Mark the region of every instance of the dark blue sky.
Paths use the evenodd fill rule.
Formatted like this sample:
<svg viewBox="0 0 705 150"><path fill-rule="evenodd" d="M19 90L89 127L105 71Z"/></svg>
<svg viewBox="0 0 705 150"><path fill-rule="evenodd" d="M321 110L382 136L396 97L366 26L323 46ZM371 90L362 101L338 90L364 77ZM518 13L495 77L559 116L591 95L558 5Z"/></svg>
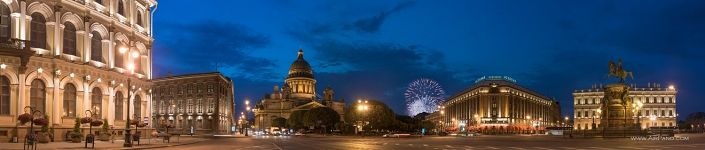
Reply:
<svg viewBox="0 0 705 150"><path fill-rule="evenodd" d="M561 101L564 114L572 114L572 90L586 89L595 83L606 83L607 61L623 57L626 69L633 71L636 79L629 82L644 86L650 81L675 86L679 90L677 108L682 117L692 112L704 110L705 102L702 96L705 91L705 44L705 1L646 1L642 0L626 1L446 1L419 0L415 1L389 1L367 0L345 1L313 0L302 1L286 0L260 0L256 1L224 0L201 1L183 0L161 0L155 15L154 71L157 76L219 70L234 79L236 99L240 112L243 98L258 100L275 85L281 84L299 48L304 48L306 58L313 66L320 91L328 85L336 89L336 97L346 99L348 103L359 98L379 99L385 102L399 114L405 114L403 92L409 81L422 77L437 80L451 95L469 86L478 77L486 75L504 75L514 77L520 84Z"/></svg>

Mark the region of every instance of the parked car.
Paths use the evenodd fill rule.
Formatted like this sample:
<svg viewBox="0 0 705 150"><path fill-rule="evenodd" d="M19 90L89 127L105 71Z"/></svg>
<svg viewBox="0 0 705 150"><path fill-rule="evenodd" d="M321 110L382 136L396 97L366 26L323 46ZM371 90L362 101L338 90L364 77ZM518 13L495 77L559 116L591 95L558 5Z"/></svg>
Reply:
<svg viewBox="0 0 705 150"><path fill-rule="evenodd" d="M402 133L390 134L392 133L388 134L384 134L383 137L386 138L395 138L406 137L410 137L411 135L412 134Z"/></svg>

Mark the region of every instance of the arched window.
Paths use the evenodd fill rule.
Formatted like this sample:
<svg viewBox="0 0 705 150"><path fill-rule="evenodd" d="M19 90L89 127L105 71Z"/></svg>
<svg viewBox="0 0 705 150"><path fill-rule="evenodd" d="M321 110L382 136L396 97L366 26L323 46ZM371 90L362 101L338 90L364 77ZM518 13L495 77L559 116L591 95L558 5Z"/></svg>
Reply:
<svg viewBox="0 0 705 150"><path fill-rule="evenodd" d="M46 112L45 107L45 103L46 93L45 86L44 82L38 79L36 79L31 82L30 93L30 106L36 108L34 109L39 110L43 112Z"/></svg>
<svg viewBox="0 0 705 150"><path fill-rule="evenodd" d="M127 51L122 51L120 50L122 46L123 46L127 45L123 43L119 44L116 44L114 48L115 52L114 53L114 62L115 67L117 67L125 69L127 69L123 66L126 65L122 62L124 62L124 56L126 55Z"/></svg>
<svg viewBox="0 0 705 150"><path fill-rule="evenodd" d="M95 89L94 87L91 93L91 111L94 111L98 118L102 118L101 111L102 113L102 91L98 88L96 87Z"/></svg>
<svg viewBox="0 0 705 150"><path fill-rule="evenodd" d="M69 22L64 23L64 27L65 26L63 34L63 49L64 49L63 53L66 54L77 56L78 56L76 49L76 30L75 26L71 23Z"/></svg>
<svg viewBox="0 0 705 150"><path fill-rule="evenodd" d="M91 43L91 60L96 61L103 62L102 53L102 39L101 34L96 31L94 31L90 34L92 34Z"/></svg>
<svg viewBox="0 0 705 150"><path fill-rule="evenodd" d="M0 42L8 41L10 38L11 31L10 22L10 10L8 6L4 3L0 3Z"/></svg>
<svg viewBox="0 0 705 150"><path fill-rule="evenodd" d="M136 24L140 26L144 27L142 18L143 13L142 12L138 12L138 14L136 16Z"/></svg>
<svg viewBox="0 0 705 150"><path fill-rule="evenodd" d="M125 16L124 4L122 0L118 0L117 9L118 14L119 14L123 16Z"/></svg>
<svg viewBox="0 0 705 150"><path fill-rule="evenodd" d="M8 78L4 76L0 76L0 115L9 115L10 113L10 83Z"/></svg>
<svg viewBox="0 0 705 150"><path fill-rule="evenodd" d="M44 16L37 12L36 12L31 15L32 18L31 23L31 36L31 47L46 49L46 27L45 23L46 21L44 17Z"/></svg>
<svg viewBox="0 0 705 150"><path fill-rule="evenodd" d="M141 117L141 99L139 95L135 95L134 100L134 110L133 110L135 115L138 117L133 119L140 119Z"/></svg>
<svg viewBox="0 0 705 150"><path fill-rule="evenodd" d="M72 117L70 118L76 117L76 97L77 97L76 93L76 89L74 85L72 84L68 84L64 86L63 105L63 116L66 117Z"/></svg>
<svg viewBox="0 0 705 150"><path fill-rule="evenodd" d="M118 91L115 96L115 120L123 120L123 98L124 100L123 95L122 93Z"/></svg>

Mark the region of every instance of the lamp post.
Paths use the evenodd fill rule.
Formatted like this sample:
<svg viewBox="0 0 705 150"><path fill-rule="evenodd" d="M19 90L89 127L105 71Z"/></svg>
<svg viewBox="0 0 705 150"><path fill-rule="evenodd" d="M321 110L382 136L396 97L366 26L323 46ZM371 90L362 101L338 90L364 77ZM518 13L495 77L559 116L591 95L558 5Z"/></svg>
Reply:
<svg viewBox="0 0 705 150"><path fill-rule="evenodd" d="M479 129L479 122L478 120L480 119L478 114L474 114L473 117L475 117L471 120L473 121L473 125L477 131L478 127Z"/></svg>
<svg viewBox="0 0 705 150"><path fill-rule="evenodd" d="M127 84L128 88L127 96L128 100L127 105L127 114L125 126L125 141L123 145L123 147L132 147L131 133L130 128L130 119L129 115L130 109L130 104L129 99L131 101L134 88L135 87L131 85L131 79L135 69L135 64L131 61L133 61L139 57L139 53L135 51L128 47L123 46L119 48L119 53L122 54L129 54L128 59L129 57L127 65L128 73Z"/></svg>
<svg viewBox="0 0 705 150"><path fill-rule="evenodd" d="M533 120L532 122L531 117L532 116L528 115L524 118L526 118L527 124L527 125L529 128L530 130L532 127Z"/></svg>
<svg viewBox="0 0 705 150"><path fill-rule="evenodd" d="M543 118L539 118L535 125L536 125L536 131L537 129L536 134L538 135L540 130L539 129L541 122L542 124Z"/></svg>
<svg viewBox="0 0 705 150"><path fill-rule="evenodd" d="M96 113L94 109L94 111L88 110L86 110L85 113L86 117L91 119L92 120L88 123L89 127L89 134L87 134L84 146L84 148L87 148L87 145L89 142L92 143L92 147L94 148L95 144L95 137L92 133L92 128L93 124L92 121L97 114ZM94 108L95 110L95 107Z"/></svg>
<svg viewBox="0 0 705 150"><path fill-rule="evenodd" d="M25 141L26 141L24 145L23 144L23 149L32 149L36 150L37 149L36 144L38 136L34 133L33 126L35 123L34 121L36 117L37 119L37 115L38 113L39 117L44 117L41 111L40 110L36 110L34 107L30 106L25 106L24 108L26 113L28 109L29 110L30 118L30 132L26 134Z"/></svg>
<svg viewBox="0 0 705 150"><path fill-rule="evenodd" d="M444 108L445 110L445 106L437 106L442 110L440 111L441 117L441 121L442 119L441 126L441 131L444 132L446 131L444 131L445 129L445 125L446 119L444 113L445 113Z"/></svg>
<svg viewBox="0 0 705 150"><path fill-rule="evenodd" d="M365 113L365 112L369 110L369 106L367 105L368 101L366 100L358 100L357 105L357 111L361 113ZM357 120L358 124L357 126L356 133L359 129L359 131L363 131L365 123L366 123L365 118L367 116L367 114L363 114L366 116L364 117L362 117L358 122ZM365 135L363 134L362 134L363 136Z"/></svg>
<svg viewBox="0 0 705 150"><path fill-rule="evenodd" d="M244 127L245 136L249 136L248 134L248 130L249 122L247 120L247 116L249 113L251 109L250 104L249 106L250 102L247 98L245 101L246 110L245 113L240 117L244 117L245 122Z"/></svg>
<svg viewBox="0 0 705 150"><path fill-rule="evenodd" d="M639 128L640 130L642 129L640 121L641 115L641 111L639 110L643 107L643 103L641 101L637 101L637 102L632 104L635 109L636 114L637 122L635 126Z"/></svg>

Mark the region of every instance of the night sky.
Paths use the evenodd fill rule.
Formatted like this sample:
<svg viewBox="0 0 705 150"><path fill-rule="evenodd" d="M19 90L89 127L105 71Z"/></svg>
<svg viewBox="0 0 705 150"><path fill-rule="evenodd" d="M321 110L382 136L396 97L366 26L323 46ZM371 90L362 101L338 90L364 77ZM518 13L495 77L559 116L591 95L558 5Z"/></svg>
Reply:
<svg viewBox="0 0 705 150"><path fill-rule="evenodd" d="M649 82L661 83L663 87L674 84L678 91L677 108L681 119L689 113L704 110L705 70L705 1L694 0L662 1L519 1L437 1L433 0L405 1L356 0L350 1L308 0L304 1L282 0L259 0L255 1L223 0L196 1L190 0L161 0L154 16L154 66L155 76L215 71L219 70L234 80L237 111L242 111L244 99L258 100L271 91L273 86L282 84L290 64L295 60L297 50L303 47L307 59L314 69L319 94L327 86L334 88L337 98L343 98L349 103L359 98L376 99L385 102L399 114L406 114L403 93L409 82L422 77L433 79L439 82L450 96L469 86L479 77L489 75L511 76L520 84L561 102L563 115L572 115L572 91L578 89L588 89L594 84L613 82L606 78L609 60L623 59L625 69L634 72L635 80L627 81L643 87Z"/></svg>

